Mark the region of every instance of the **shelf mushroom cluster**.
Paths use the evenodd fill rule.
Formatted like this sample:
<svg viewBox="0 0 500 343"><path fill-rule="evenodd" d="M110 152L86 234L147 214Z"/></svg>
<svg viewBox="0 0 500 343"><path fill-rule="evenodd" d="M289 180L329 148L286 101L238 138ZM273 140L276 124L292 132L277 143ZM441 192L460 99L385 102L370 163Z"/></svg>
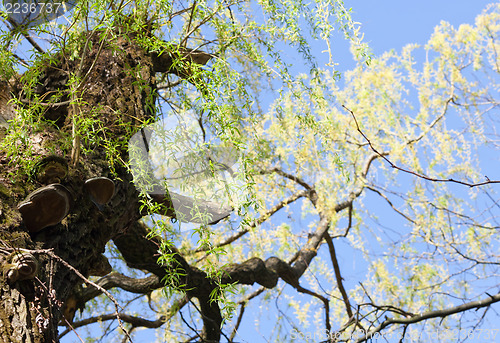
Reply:
<svg viewBox="0 0 500 343"><path fill-rule="evenodd" d="M113 196L115 191L115 186L113 181L106 177L97 177L89 179L85 182L85 189L88 191L90 198L99 209L102 210L102 206L109 202Z"/></svg>
<svg viewBox="0 0 500 343"><path fill-rule="evenodd" d="M39 231L47 227L55 225L61 222L69 213L73 204L73 198L71 192L63 185L59 183L52 183L42 187L29 194L25 200L18 204L18 209L29 232L34 233ZM104 177L94 177L85 181L85 189L88 193L91 200L101 210L103 210L103 206L110 201L114 194L115 190L114 182L108 178ZM50 177L44 177L44 179L57 180L62 180L66 175L64 168L60 168L60 161L53 159L48 164L49 168L44 168L44 176L50 175Z"/></svg>
<svg viewBox="0 0 500 343"><path fill-rule="evenodd" d="M31 232L37 232L49 226L55 225L61 222L68 214L72 205L73 200L70 191L63 185L57 183L42 187L29 194L25 200L18 204L18 209L21 214L26 227Z"/></svg>
<svg viewBox="0 0 500 343"><path fill-rule="evenodd" d="M10 264L8 264L9 267L6 271L6 276L9 283L12 284L18 281L26 280L34 278L38 271L39 265L37 260L31 253L27 252L23 252L21 253L15 253Z"/></svg>

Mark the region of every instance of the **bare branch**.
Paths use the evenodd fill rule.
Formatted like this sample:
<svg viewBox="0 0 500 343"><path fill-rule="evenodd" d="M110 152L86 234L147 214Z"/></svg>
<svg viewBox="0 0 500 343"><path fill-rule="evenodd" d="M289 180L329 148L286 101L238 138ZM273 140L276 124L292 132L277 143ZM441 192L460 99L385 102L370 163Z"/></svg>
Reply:
<svg viewBox="0 0 500 343"><path fill-rule="evenodd" d="M257 219L249 223L248 226L238 232L230 237L221 242L214 245L216 247L222 247L230 244L238 239L250 231L251 229L256 227L264 222L268 219L275 213L287 205L294 202L300 198L305 197L310 193L303 190L297 192L293 194L276 205L267 211L263 214ZM204 246L199 248L194 252L208 251L212 248Z"/></svg>
<svg viewBox="0 0 500 343"><path fill-rule="evenodd" d="M275 173L291 180L297 183L303 187L308 190L312 190L314 189L310 185L300 178L294 175L285 172L279 168L275 167L268 170L262 170L258 172L259 174L263 175L268 174Z"/></svg>
<svg viewBox="0 0 500 343"><path fill-rule="evenodd" d="M402 216L407 220L414 224L416 223L415 221L397 209L388 198L387 196L376 189L370 186L367 186L366 188L376 193L382 197L391 207L395 211Z"/></svg>
<svg viewBox="0 0 500 343"><path fill-rule="evenodd" d="M187 297L183 297L175 302L170 308L167 314L159 316L159 318L153 321L142 318L129 315L123 313L119 313L120 318L125 322L133 325L133 328L143 327L148 328L158 328L169 320L185 306L188 302ZM60 338L77 328L81 327L98 322L113 320L117 318L117 314L106 314L88 318L74 323L67 329L60 334L59 337Z"/></svg>
<svg viewBox="0 0 500 343"><path fill-rule="evenodd" d="M246 302L240 304L240 311L235 325L232 331L230 336L230 340L231 342L233 341L239 327L241 323L243 316L246 304Z"/></svg>
<svg viewBox="0 0 500 343"><path fill-rule="evenodd" d="M500 293L496 294L484 299L470 302L460 305L445 309L425 312L418 315L409 316L405 318L387 318L378 326L363 337L362 337L355 341L358 343L372 339L375 334L392 325L397 324L401 324L405 325L417 323L426 320L434 318L443 318L457 313L461 313L473 309L478 309L489 306L492 304L500 301Z"/></svg>
<svg viewBox="0 0 500 343"><path fill-rule="evenodd" d="M329 300L324 297L321 295L314 292L310 290L306 289L299 285L296 289L300 292L306 294L310 295L317 298L321 301L323 302L325 310L325 322L326 332L330 332L331 330L331 326L329 318Z"/></svg>
<svg viewBox="0 0 500 343"><path fill-rule="evenodd" d="M400 167L396 165L386 157L387 153L382 153L377 150L373 145L369 138L363 133L353 112L344 105L341 106L349 112L350 112L355 122L358 131L368 143L370 147L375 153L381 157L393 168L398 170L418 177L424 179L428 181L437 182L448 182L455 183L463 185L470 187L476 187L483 186L489 184L496 184L500 183L500 180L491 180L486 177L487 181L482 182L478 183L469 183L464 181L456 180L452 178L446 179L440 179L431 177L415 172L411 170Z"/></svg>
<svg viewBox="0 0 500 343"><path fill-rule="evenodd" d="M338 234L332 237L332 239L334 238L343 237L347 237L347 236L349 232L352 227L352 220L353 208L352 203L348 208L348 223L346 229L345 229L343 234Z"/></svg>
<svg viewBox="0 0 500 343"><path fill-rule="evenodd" d="M39 52L43 54L45 52L27 32L27 31L22 25L18 25L15 21L10 18L7 18L7 21L13 26L12 30L20 31L21 33L34 48Z"/></svg>
<svg viewBox="0 0 500 343"><path fill-rule="evenodd" d="M408 145L418 142L420 140L445 116L448 109L449 103L453 101L453 98L449 98L445 103L445 105L441 114L434 119L423 131L419 136L412 139L407 142Z"/></svg>
<svg viewBox="0 0 500 343"><path fill-rule="evenodd" d="M89 280L83 275L79 271L64 260L51 251L46 251L45 253L58 261L67 268L74 272L82 281L96 288L106 295L113 303L115 307L116 311L114 317L118 319L119 324L120 328L124 331L130 341L132 341L128 335L118 315L121 307L114 297L106 290L100 286Z"/></svg>
<svg viewBox="0 0 500 343"><path fill-rule="evenodd" d="M241 307L240 312L238 316L237 321L234 327L230 336L230 342L232 342L236 334L242 319L244 310L245 307L247 302L264 292L265 288L264 287L260 287L260 288L250 294L244 299L239 301L238 303Z"/></svg>
<svg viewBox="0 0 500 343"><path fill-rule="evenodd" d="M353 314L351 309L351 305L346 291L343 285L343 279L341 275L340 269L337 258L332 238L330 236L327 231L324 236L326 241L329 248L332 264L333 265L338 287L340 292L342 295L346 310L349 318L353 318Z"/></svg>

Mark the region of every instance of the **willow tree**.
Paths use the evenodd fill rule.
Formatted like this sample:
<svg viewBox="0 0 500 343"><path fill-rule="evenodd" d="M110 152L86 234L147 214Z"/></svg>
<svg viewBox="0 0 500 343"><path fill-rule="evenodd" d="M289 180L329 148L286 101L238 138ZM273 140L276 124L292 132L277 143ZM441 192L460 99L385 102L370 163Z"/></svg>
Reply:
<svg viewBox="0 0 500 343"><path fill-rule="evenodd" d="M488 130L496 125L488 115L496 105L494 79L498 74L497 45L499 6L492 7L478 19L475 27L463 26L457 31L443 23L425 48L429 56L421 71L414 66L413 47L370 61L341 2L292 3L196 2L189 4L129 2L68 3L66 17L48 22L5 15L10 29L3 34L0 172L1 188L0 226L2 247L1 336L3 341L55 341L92 323L101 323L104 332L89 331L87 336L117 335L131 341L137 328L158 328L159 341L210 341L251 339L237 336L248 303L278 304L270 340L333 340L344 335L365 340L382 331L413 335L422 322L450 327L463 324L453 314L488 306L500 299L480 289L483 285L495 286L494 218L484 219L483 208L476 215L470 198L493 192L495 181L485 180L477 166L477 150L494 139ZM346 74L341 88L329 44L334 27L341 29L353 45L360 67ZM381 237L369 222L377 213L367 194L375 194L390 206L399 220L397 236L384 232ZM351 243L370 270L361 279L342 281L347 267L337 257L335 245ZM320 67L307 40L322 39L330 55L330 69ZM294 66L278 52L295 46L309 73L297 75ZM449 129L450 120L467 124L463 130ZM281 305L296 309L294 317L281 314ZM161 122L172 117L183 131ZM232 181L219 183L222 173ZM472 188L466 193L455 185ZM269 109L270 94L276 95ZM58 334L58 324L67 328Z"/></svg>

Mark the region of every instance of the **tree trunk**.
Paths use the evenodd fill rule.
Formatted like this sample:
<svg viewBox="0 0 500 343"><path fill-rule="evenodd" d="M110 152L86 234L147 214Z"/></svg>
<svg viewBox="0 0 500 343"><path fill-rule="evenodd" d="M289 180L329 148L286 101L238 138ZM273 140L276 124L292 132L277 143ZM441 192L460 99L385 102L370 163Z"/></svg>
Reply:
<svg viewBox="0 0 500 343"><path fill-rule="evenodd" d="M151 57L131 39L105 37L101 41L98 33L86 35L87 44L83 44L79 53L80 60L69 60L63 52L56 55L56 63L44 65L37 85L33 90L47 102L55 91L63 91L63 96L56 101L63 102L61 106L47 106L41 114L44 131L31 130L28 142L15 141L7 143L32 154L23 153L24 158L14 157L4 145L0 152L0 232L3 274L0 292L0 341L5 342L57 342L57 326L62 317L62 306L75 287L84 280L60 261L65 261L87 277L93 266L101 260L107 242L140 218L138 196L130 175L122 164L110 165L108 150L114 149L125 162L127 158L126 143L139 125L151 117L154 103L154 73ZM32 192L54 182L63 184L69 193L71 207L68 214L61 222L31 233L38 227L21 216L18 206ZM105 176L115 181L115 193L110 202L99 209L91 200L85 181L96 176ZM38 261L39 267L35 277L24 280L12 276L16 270L9 265L19 249L30 249ZM67 176L55 177L41 167L25 168L47 156L68 167ZM55 210L44 199L30 207L36 214ZM22 84L12 85L12 92L26 104L34 98L20 92ZM81 83L72 95L69 91L70 76L79 75ZM86 140L86 132L77 130L79 125L87 125L86 130L95 129L89 133L94 141ZM81 153L72 161L70 157L72 150ZM64 100L76 100L74 105L64 103ZM76 123L76 134L68 140ZM54 255L47 253L49 248Z"/></svg>

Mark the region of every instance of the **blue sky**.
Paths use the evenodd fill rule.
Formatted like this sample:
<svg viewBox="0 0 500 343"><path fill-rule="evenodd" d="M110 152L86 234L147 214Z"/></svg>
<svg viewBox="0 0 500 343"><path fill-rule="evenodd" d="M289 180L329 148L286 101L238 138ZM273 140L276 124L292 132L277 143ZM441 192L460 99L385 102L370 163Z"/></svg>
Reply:
<svg viewBox="0 0 500 343"><path fill-rule="evenodd" d="M362 24L362 31L365 35L365 41L368 42L374 53L378 55L388 50L394 49L399 50L407 44L412 43L424 44L433 32L435 27L443 20L457 26L463 23L473 23L476 16L490 3L495 1L475 0L430 0L410 1L384 0L380 1L360 0L346 1L346 7L353 7L353 19Z"/></svg>
<svg viewBox="0 0 500 343"><path fill-rule="evenodd" d="M475 18L486 6L495 1L479 0L433 0L411 1L383 0L379 1L365 0L345 1L345 8L352 8L352 19L361 24L361 31L364 35L363 41L367 43L375 57L389 50L400 51L402 47L410 43L425 44L433 32L435 27L442 21L446 21L457 27L461 24L466 23L473 24ZM351 68L355 65L350 56L348 43L339 35L334 47L334 59L339 64L338 68L341 72Z"/></svg>

